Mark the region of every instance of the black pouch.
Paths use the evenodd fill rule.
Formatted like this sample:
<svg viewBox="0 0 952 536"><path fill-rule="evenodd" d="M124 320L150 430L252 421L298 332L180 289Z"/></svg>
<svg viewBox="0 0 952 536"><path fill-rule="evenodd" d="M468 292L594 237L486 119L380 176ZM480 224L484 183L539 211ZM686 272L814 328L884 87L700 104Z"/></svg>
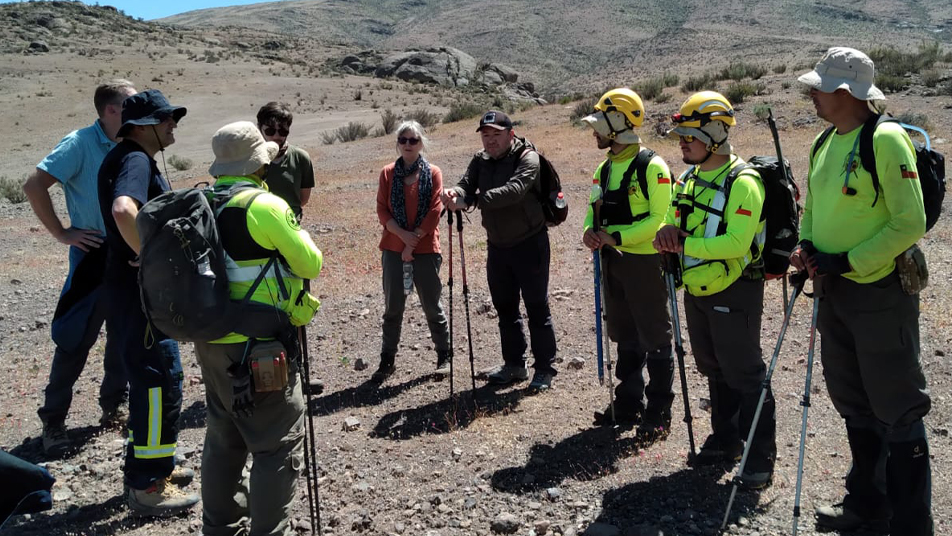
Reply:
<svg viewBox="0 0 952 536"><path fill-rule="evenodd" d="M913 295L917 294L927 287L929 274L926 260L924 254L917 244L913 244L912 246L901 254L895 259L897 272L900 278L901 285L905 293L909 295Z"/></svg>
<svg viewBox="0 0 952 536"><path fill-rule="evenodd" d="M247 359L251 370L255 392L263 392L282 391L288 384L288 364L287 353L283 344L278 340L263 341L255 340L252 345Z"/></svg>

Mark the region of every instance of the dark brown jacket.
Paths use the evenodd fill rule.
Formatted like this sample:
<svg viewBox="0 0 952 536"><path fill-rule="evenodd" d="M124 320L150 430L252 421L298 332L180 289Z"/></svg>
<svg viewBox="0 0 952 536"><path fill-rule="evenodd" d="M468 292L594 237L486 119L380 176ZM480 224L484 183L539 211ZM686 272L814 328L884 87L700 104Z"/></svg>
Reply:
<svg viewBox="0 0 952 536"><path fill-rule="evenodd" d="M488 243L500 247L512 247L543 230L546 226L539 198L539 156L534 150L524 151L526 143L517 137L508 153L500 159L492 159L484 150L475 154L462 178L454 189L471 204L475 200L476 205L482 212L482 224L486 229Z"/></svg>

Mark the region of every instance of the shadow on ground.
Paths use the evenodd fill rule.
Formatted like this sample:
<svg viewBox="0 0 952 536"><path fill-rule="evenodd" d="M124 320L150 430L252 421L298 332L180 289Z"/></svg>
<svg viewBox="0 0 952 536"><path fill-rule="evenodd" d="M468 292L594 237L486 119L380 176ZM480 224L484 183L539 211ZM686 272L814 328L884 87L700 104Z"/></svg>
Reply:
<svg viewBox="0 0 952 536"><path fill-rule="evenodd" d="M399 395L405 391L426 383L434 381L438 377L432 374L418 377L402 383L390 385L382 385L368 380L357 386L326 394L322 396L311 396L309 400L311 412L316 415L329 415L346 409L379 405L386 401Z"/></svg>
<svg viewBox="0 0 952 536"><path fill-rule="evenodd" d="M13 517L4 530L9 529L10 533L25 536L44 536L64 534L79 534L89 536L124 534L136 528L155 523L155 519L132 516L128 512L124 495L115 495L102 503L70 508L65 512L49 515L41 514L33 514L29 520L21 516ZM190 512L182 515L191 515Z"/></svg>
<svg viewBox="0 0 952 536"><path fill-rule="evenodd" d="M425 434L441 434L467 427L479 418L508 413L516 408L526 392L522 389L513 389L501 392L497 386L484 385L474 391L468 390L458 394L452 399L446 399L415 408L395 411L383 416L370 434L371 436L397 440L405 440Z"/></svg>

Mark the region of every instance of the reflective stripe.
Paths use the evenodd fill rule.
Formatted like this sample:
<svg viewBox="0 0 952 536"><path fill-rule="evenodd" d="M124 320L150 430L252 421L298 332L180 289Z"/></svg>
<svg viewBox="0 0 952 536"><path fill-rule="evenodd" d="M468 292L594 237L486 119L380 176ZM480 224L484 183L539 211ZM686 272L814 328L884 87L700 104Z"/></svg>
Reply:
<svg viewBox="0 0 952 536"><path fill-rule="evenodd" d="M153 459L170 457L174 456L177 445L178 444L174 443L169 445L143 446L134 446L134 457L138 459Z"/></svg>
<svg viewBox="0 0 952 536"><path fill-rule="evenodd" d="M148 436L147 446L152 447L159 445L161 436L162 418L162 387L149 388L148 394L149 402L149 412L147 438Z"/></svg>
<svg viewBox="0 0 952 536"><path fill-rule="evenodd" d="M705 223L704 239L708 239L716 237L722 217L719 213L707 212ZM722 214L727 200L727 196L723 188L719 188L715 194L710 208ZM708 261L687 255L683 255L683 260L685 269L694 267Z"/></svg>
<svg viewBox="0 0 952 536"><path fill-rule="evenodd" d="M253 282L261 272L267 261L266 259L261 265L243 266L238 265L226 252L225 259L226 274L230 283ZM297 278L291 272L284 267L282 262L274 262L275 270L280 270L281 275L284 279Z"/></svg>

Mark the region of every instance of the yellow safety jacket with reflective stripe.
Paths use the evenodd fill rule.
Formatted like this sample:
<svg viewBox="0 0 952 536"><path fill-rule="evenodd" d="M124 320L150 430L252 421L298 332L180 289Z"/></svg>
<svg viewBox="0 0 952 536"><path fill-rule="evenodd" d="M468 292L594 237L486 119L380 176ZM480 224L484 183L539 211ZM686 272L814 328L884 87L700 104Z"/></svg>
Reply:
<svg viewBox="0 0 952 536"><path fill-rule="evenodd" d="M699 171L696 166L686 171L680 178L672 208L667 217L667 223L675 225L689 233L681 256L683 273L682 278L687 292L696 296L708 296L723 291L747 272L749 277L763 277L752 270L761 259L765 236L765 223L762 219L765 190L758 172L752 169L746 169L740 172L728 190L725 183L732 169L744 163L740 157L732 154L730 160L721 167L707 171Z"/></svg>
<svg viewBox="0 0 952 536"><path fill-rule="evenodd" d="M275 252L279 256L250 298L252 301L271 305L287 313L293 325L302 326L310 321L320 304L315 297L304 291L303 279L313 279L320 273L323 260L321 252L314 243L307 232L301 229L296 217L286 201L267 192L267 186L254 176L239 177L224 176L218 178L213 187L217 189L225 189L237 183L246 182L264 189L264 193L250 189L241 191L228 200L220 210L246 205L245 210L245 221L248 233L259 250ZM231 299L242 300L269 260L271 256L242 260L236 260L226 253L226 269L229 280ZM222 338L211 342L220 344L242 342L249 338L235 332ZM230 230L220 228L220 233L225 236Z"/></svg>

